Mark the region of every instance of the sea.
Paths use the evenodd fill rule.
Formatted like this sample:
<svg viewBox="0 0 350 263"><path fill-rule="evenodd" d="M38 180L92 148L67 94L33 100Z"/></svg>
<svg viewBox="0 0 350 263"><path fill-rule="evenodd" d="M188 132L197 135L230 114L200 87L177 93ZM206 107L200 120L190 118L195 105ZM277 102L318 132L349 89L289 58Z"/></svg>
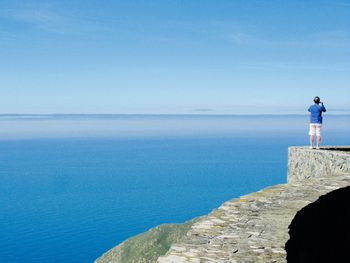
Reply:
<svg viewBox="0 0 350 263"><path fill-rule="evenodd" d="M62 114L44 115L13 115L0 115L0 262L92 262L103 253L126 239L163 223L180 223L208 213L226 201L274 184L286 183L288 146L308 146L308 115L90 115L66 115ZM322 145L350 145L350 115L328 115L324 117Z"/></svg>

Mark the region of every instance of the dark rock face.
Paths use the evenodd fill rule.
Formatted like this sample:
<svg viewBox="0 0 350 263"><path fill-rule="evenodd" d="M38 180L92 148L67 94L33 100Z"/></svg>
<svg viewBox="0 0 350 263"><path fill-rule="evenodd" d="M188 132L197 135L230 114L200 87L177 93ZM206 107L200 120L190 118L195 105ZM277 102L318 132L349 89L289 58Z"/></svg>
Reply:
<svg viewBox="0 0 350 263"><path fill-rule="evenodd" d="M300 263L341 262L350 262L350 186L348 186L334 191L322 196L316 201L306 206L298 212L292 221L289 227L289 231L290 239L286 242L287 263Z"/></svg>

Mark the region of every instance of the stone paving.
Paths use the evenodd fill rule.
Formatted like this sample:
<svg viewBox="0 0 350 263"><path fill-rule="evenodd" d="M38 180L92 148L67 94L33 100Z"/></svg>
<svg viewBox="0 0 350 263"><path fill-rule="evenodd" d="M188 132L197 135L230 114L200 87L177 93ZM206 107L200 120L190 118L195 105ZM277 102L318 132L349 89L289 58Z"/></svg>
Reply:
<svg viewBox="0 0 350 263"><path fill-rule="evenodd" d="M284 248L286 242L289 238L288 227L298 210L310 203L316 201L319 196L340 188L350 185L350 173L342 173L335 177L321 178L311 178L307 180L272 186L257 192L227 202L193 225L191 229L187 234L185 241L180 244L173 244L165 256L159 257L157 263L176 263L189 262L200 263L204 262L231 263L252 262L250 263L286 262L286 254Z"/></svg>

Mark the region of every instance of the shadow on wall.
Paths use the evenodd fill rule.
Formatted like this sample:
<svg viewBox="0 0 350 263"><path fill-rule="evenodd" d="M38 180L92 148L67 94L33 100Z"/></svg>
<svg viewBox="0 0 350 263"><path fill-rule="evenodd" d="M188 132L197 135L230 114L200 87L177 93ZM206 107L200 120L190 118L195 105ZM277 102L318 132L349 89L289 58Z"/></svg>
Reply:
<svg viewBox="0 0 350 263"><path fill-rule="evenodd" d="M350 186L334 191L322 196L316 201L306 206L298 212L292 221L289 227L289 231L290 239L286 242L287 263L293 263L350 262Z"/></svg>

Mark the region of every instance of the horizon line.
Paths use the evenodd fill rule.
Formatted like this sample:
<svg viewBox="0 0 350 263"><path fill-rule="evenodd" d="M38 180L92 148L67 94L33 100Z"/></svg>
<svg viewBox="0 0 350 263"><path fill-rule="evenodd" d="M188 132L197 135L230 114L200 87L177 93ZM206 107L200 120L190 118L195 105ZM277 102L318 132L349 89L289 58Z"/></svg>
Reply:
<svg viewBox="0 0 350 263"><path fill-rule="evenodd" d="M292 116L304 116L310 114L306 112L307 113L0 113L0 117L31 116L287 116L285 115ZM341 111L344 112L340 114L338 110L337 113L327 112L326 115L350 115L350 111Z"/></svg>

